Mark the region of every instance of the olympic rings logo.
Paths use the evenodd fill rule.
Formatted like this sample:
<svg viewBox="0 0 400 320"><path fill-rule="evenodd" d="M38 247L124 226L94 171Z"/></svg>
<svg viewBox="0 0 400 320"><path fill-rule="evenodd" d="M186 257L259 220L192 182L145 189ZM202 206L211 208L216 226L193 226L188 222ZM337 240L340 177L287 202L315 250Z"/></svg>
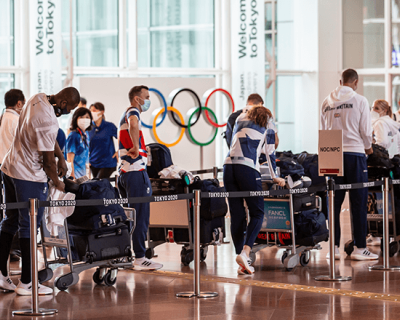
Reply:
<svg viewBox="0 0 400 320"><path fill-rule="evenodd" d="M215 139L219 128L226 126L228 123L219 124L216 115L208 106L210 99L215 92L220 92L227 98L232 114L235 110L233 98L229 92L220 88L213 88L206 91L201 100L197 94L192 89L186 88L177 88L170 93L167 100L161 92L154 88L149 88L149 91L154 93L158 98L162 106L153 111L151 118L151 125L145 124L142 120L142 125L147 128L152 130L152 136L157 142L168 147L172 147L178 144L182 140L185 130L189 139L192 143L201 146L206 146L212 143ZM157 129L164 121L168 113L171 120L181 128L175 140L175 141L168 143L161 140L157 133ZM205 111L205 115L208 122L214 129L214 130L207 142L200 142L194 138L191 129L199 120L203 110ZM186 121L180 112L173 106L177 96L183 92L189 93L194 100L195 106L189 110L186 115Z"/></svg>

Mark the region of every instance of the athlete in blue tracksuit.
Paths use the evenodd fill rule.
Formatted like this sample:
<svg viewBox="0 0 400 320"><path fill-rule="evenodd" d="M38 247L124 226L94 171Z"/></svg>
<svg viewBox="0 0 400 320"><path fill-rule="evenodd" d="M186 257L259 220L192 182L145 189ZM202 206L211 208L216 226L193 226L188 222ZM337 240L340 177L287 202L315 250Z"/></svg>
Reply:
<svg viewBox="0 0 400 320"><path fill-rule="evenodd" d="M335 178L336 183L340 184L344 183L348 184L364 182L368 182L368 174L366 154L372 154L372 126L368 102L366 98L356 93L358 81L358 75L356 71L352 69L348 69L343 72L339 87L334 90L323 102L321 110L321 130L342 130L343 134L343 162L344 176ZM351 257L354 260L369 260L378 259L379 256L370 252L366 247L367 223L367 208L368 188L350 190L350 204L353 223L353 234L355 243L355 247ZM340 259L339 245L340 243L340 217L341 207L345 197L345 190L337 190L335 194L335 259Z"/></svg>
<svg viewBox="0 0 400 320"><path fill-rule="evenodd" d="M254 106L242 113L237 119L233 131L233 137L230 150L224 164L224 185L227 191L262 191L261 177L258 160L261 153L267 154L267 159L274 182L283 186L285 182L283 179L275 177L266 148L268 122L272 115L268 109L262 106ZM246 220L246 213L244 205L243 198L228 198L231 218L231 232L237 256L236 260L239 265L238 274L250 274L254 273L254 269L250 264L249 254L262 225L264 213L263 197L249 197L245 199L249 210L250 220L248 226ZM246 237L243 236L246 231Z"/></svg>

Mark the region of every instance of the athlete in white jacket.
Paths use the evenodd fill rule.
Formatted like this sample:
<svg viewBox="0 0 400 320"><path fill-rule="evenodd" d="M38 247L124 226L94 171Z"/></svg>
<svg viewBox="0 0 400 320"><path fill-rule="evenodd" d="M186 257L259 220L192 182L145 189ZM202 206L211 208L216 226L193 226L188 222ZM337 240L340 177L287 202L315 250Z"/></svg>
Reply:
<svg viewBox="0 0 400 320"><path fill-rule="evenodd" d="M321 130L342 130L343 134L343 158L344 176L335 178L336 183L341 184L345 183L348 184L364 182L368 182L368 175L366 158L366 154L372 154L372 129L368 102L366 98L356 93L358 81L358 75L356 71L352 69L347 69L342 74L340 84L323 102L321 110ZM367 260L378 259L378 255L371 253L366 247L367 223L367 206L368 188L350 190L350 203L353 222L353 237L355 242L355 246L351 258L355 260ZM345 197L345 190L337 190L335 194L335 259L340 259L339 247L340 241L340 217L341 207Z"/></svg>
<svg viewBox="0 0 400 320"><path fill-rule="evenodd" d="M392 119L392 111L387 101L383 100L375 100L372 107L371 113L372 125L376 144L381 146L388 150L390 159L394 157L392 156L399 154L400 148L399 144L400 140L399 134L400 124Z"/></svg>

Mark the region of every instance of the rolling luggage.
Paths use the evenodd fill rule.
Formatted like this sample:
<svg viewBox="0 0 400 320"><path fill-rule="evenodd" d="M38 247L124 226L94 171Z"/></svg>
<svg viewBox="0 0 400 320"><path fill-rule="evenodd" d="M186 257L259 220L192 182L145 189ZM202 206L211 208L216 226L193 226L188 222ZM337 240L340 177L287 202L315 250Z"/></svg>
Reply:
<svg viewBox="0 0 400 320"><path fill-rule="evenodd" d="M69 227L69 235L73 257L77 258L77 260L90 263L103 260L114 259L132 255L131 250L131 240L128 226L124 223L119 223L113 226L106 227L96 230L87 230L73 227Z"/></svg>
<svg viewBox="0 0 400 320"><path fill-rule="evenodd" d="M228 210L227 204L225 198L205 198L201 200L200 212L201 218L205 220L212 220L218 217L224 217ZM196 176L193 183L189 187L190 192L193 192L193 190L201 190L201 192L225 192L225 188L220 186L218 179L205 179L203 180Z"/></svg>

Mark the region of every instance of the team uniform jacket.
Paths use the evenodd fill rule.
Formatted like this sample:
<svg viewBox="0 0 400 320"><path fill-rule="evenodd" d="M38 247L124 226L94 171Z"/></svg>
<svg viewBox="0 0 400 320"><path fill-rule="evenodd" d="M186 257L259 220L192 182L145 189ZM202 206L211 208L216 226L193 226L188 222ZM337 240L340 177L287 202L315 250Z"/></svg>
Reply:
<svg viewBox="0 0 400 320"><path fill-rule="evenodd" d="M321 112L321 121L320 126L321 130L343 130L343 152L361 153L364 154L366 149L371 148L372 142L372 129L369 106L366 98L356 93L352 88L345 86L338 86L323 102Z"/></svg>
<svg viewBox="0 0 400 320"><path fill-rule="evenodd" d="M147 160L147 155L145 143L141 127L140 113L138 109L134 107L130 107L123 113L120 121L119 130L119 156L121 160L121 164L119 168L120 175L122 173L133 171L141 171L146 170ZM128 119L132 116L136 116L138 120L139 130L139 156L134 159L127 155L128 151L133 147L133 144L129 134L129 126Z"/></svg>

